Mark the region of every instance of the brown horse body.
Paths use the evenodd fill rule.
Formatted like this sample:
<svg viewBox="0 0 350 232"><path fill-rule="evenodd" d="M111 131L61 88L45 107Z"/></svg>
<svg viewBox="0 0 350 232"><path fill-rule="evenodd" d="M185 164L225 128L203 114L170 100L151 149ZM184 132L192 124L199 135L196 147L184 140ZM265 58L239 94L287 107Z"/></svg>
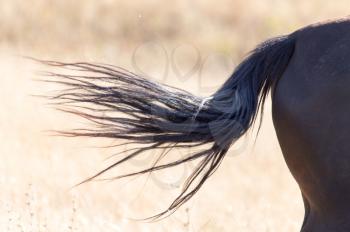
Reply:
<svg viewBox="0 0 350 232"><path fill-rule="evenodd" d="M306 210L304 223L302 231L324 232L350 231L350 20L308 27L296 32L296 43L294 53L287 68L275 87L273 94L273 120L282 151L289 168L301 189Z"/></svg>

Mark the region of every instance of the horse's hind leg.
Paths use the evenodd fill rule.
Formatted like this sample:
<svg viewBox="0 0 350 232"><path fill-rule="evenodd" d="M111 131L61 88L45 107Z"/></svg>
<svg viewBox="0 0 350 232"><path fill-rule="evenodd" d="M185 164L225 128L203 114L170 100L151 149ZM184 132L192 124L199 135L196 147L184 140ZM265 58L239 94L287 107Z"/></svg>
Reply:
<svg viewBox="0 0 350 232"><path fill-rule="evenodd" d="M302 193L302 196L304 204L305 211L304 218L302 226L301 232L304 232L304 228L306 228L308 217L310 213L310 205L308 201Z"/></svg>

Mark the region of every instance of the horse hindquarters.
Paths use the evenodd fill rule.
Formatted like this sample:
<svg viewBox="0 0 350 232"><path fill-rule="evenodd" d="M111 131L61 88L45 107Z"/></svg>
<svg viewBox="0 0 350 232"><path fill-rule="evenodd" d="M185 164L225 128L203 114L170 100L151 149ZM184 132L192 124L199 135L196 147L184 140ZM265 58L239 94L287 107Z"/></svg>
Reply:
<svg viewBox="0 0 350 232"><path fill-rule="evenodd" d="M305 199L306 208L311 207L302 231L349 231L350 225L350 183L350 145L349 141L350 135L350 21L344 21L309 27L296 32L296 45L295 52L283 76L275 86L273 97L273 119L280 145L288 167L298 183Z"/></svg>

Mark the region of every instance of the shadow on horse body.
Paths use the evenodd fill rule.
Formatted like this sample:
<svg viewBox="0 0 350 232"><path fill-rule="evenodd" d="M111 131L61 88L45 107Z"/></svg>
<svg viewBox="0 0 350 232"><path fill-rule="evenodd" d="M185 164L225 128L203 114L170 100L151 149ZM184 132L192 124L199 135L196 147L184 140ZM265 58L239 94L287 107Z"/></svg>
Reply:
<svg viewBox="0 0 350 232"><path fill-rule="evenodd" d="M49 73L49 80L67 86L63 93L52 98L59 105L68 105L72 102L85 106L65 111L85 117L93 121L99 127L61 133L70 136L100 137L125 140L141 146L130 152L125 151L125 156L117 162L91 177L87 181L95 178L107 171L135 157L142 155L144 151L159 149L167 151L158 156L155 164L146 169L117 177L120 178L143 174L197 160L199 164L185 182L183 190L166 211L152 217L153 219L169 215L191 198L218 167L232 144L249 130L253 124L269 92L272 88L273 120L281 148L289 169L300 187L305 205L305 218L302 228L302 232L350 231L350 131L350 21L346 19L306 27L291 34L266 41L253 50L235 70L229 79L214 94L207 98L198 97L181 90L153 82L118 67L87 63L67 63L48 61L42 61L51 66L74 69L85 74L76 75ZM168 150L175 148L202 148L196 152L172 162L161 164L160 160L166 156ZM108 112L118 112L119 117Z"/></svg>

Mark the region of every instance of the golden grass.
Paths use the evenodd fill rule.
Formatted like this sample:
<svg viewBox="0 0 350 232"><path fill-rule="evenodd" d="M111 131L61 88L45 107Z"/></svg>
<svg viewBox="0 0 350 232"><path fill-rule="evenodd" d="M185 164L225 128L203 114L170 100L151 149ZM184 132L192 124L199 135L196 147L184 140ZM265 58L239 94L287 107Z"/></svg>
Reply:
<svg viewBox="0 0 350 232"><path fill-rule="evenodd" d="M48 136L47 130L69 128L82 125L83 120L51 110L43 100L30 96L30 94L45 94L55 87L32 81L38 76L34 71L42 69L20 56L32 56L54 59L98 61L121 65L159 80L204 95L211 91L226 78L245 53L259 41L277 34L286 33L313 22L346 15L348 3L344 0L333 2L322 0L300 1L251 0L187 1L175 1L171 3L159 0L145 1L78 0L74 1L8 1L0 0L0 140L0 187L0 231L197 231L298 231L303 217L303 209L299 191L284 162L274 133L268 104L262 129L256 144L252 146L253 135L248 136L249 144L241 154L228 156L219 169L192 201L169 218L156 223L144 223L128 219L149 216L165 208L178 193L180 188L161 185L155 180L174 181L183 171L183 167L158 174L152 178L143 178L112 182L90 183L71 189L72 186L108 164L105 160L114 150L92 148L109 142L83 139L70 139ZM184 75L198 62L202 63L201 75L198 68L189 76ZM122 172L138 166L135 162L122 167ZM169 72L165 72L167 61L171 62ZM169 58L174 50L174 59Z"/></svg>

